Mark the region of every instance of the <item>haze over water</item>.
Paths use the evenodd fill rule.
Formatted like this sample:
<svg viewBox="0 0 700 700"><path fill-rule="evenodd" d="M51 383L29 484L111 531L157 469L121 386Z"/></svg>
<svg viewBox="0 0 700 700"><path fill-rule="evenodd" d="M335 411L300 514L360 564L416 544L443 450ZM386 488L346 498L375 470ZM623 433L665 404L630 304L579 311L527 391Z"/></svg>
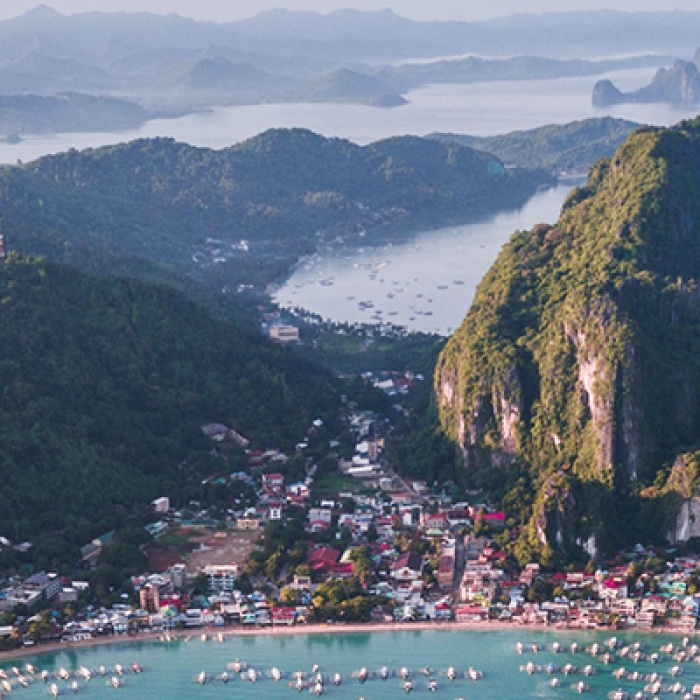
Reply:
<svg viewBox="0 0 700 700"><path fill-rule="evenodd" d="M346 104L268 104L221 107L173 119L153 119L139 129L117 133L78 133L40 136L22 135L24 140L16 145L0 143L0 163L13 163L20 159L26 162L47 154L119 143L139 138L168 137L199 147L224 148L247 139L271 128L306 128L328 137L340 137L362 144L397 135L409 134L422 136L434 132L451 132L481 136L501 134L516 130L529 129L551 123L566 123L575 120L608 115L654 125L669 125L696 114L691 110L678 110L666 105L620 105L602 110L591 105L591 92L597 80L610 77L624 92L649 84L655 72L652 67L588 77L547 80L486 82L463 85L442 84L423 87L407 94L408 104L398 108L388 109Z"/></svg>
<svg viewBox="0 0 700 700"><path fill-rule="evenodd" d="M596 81L607 76L623 91L629 91L649 83L657 69L646 68L581 78L523 81L502 81L461 85L443 84L424 87L407 94L409 104L393 109L341 104L270 104L223 107L174 119L149 121L141 129L123 133L84 133L28 138L18 145L0 144L0 163L14 163L73 148L82 149L149 137L170 137L199 147L224 148L272 128L304 127L328 137L339 137L363 144L396 135L448 132L485 136L608 115L654 125L669 125L696 115L694 111L675 109L665 104L621 105L602 110L591 106L591 92ZM483 222L424 233L384 249L334 250L305 262L275 297L283 306L300 306L333 321L368 322L388 321L415 330L448 334L460 324L471 302L476 285L493 262L501 246L516 229L528 229L538 222L555 222L570 185L539 193L519 211L502 213Z"/></svg>

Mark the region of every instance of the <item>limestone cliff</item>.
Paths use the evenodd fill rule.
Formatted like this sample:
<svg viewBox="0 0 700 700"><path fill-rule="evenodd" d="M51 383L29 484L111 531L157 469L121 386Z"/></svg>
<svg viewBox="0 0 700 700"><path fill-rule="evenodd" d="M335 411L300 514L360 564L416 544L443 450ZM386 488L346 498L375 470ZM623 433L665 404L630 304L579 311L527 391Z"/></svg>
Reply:
<svg viewBox="0 0 700 700"><path fill-rule="evenodd" d="M607 549L631 538L654 537L661 521L648 518L649 504L642 495L645 486L659 481L659 470L687 447L700 444L700 125L697 119L670 129L643 129L633 133L612 159L598 162L585 187L572 191L555 226L543 225L514 235L480 285L468 315L439 358L435 380L443 427L462 447L469 476L494 484L493 470L514 471L534 486L523 539L533 548L551 552L558 547ZM503 473L501 496L508 498L509 479Z"/></svg>
<svg viewBox="0 0 700 700"><path fill-rule="evenodd" d="M700 100L700 72L696 61L692 62L677 60L671 68L660 68L650 84L634 91L623 93L609 80L600 80L594 87L592 95L592 102L594 106L605 106L628 103L652 103L665 102L677 106L691 106L697 104Z"/></svg>

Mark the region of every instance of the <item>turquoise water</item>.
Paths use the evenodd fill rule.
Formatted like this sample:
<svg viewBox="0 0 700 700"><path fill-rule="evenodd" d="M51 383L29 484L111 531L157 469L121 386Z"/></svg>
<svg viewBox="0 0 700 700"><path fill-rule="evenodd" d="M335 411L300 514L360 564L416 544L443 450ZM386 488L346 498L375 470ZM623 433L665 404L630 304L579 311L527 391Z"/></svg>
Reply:
<svg viewBox="0 0 700 700"><path fill-rule="evenodd" d="M173 698L236 698L242 700L312 697L307 689L301 694L289 687L290 676L299 669L309 674L315 663L328 678L338 671L344 676L343 684L337 687L327 681L323 696L338 700L387 700L406 697L398 676L384 681L376 677L363 684L352 674L364 665L372 673L384 665L398 672L404 665L413 671L415 687L411 697L477 700L491 698L556 698L577 696L571 685L583 679L590 685L587 697L605 698L612 689L623 688L631 695L643 689L644 681L616 680L611 672L621 666L644 675L656 671L664 676L664 687L677 680L690 691L694 683L700 683L700 665L694 662L680 663L683 673L672 679L669 669L678 662L663 653L659 662L617 660L608 665L586 652L553 654L551 644L556 640L568 649L574 640L584 647L610 638L609 634L520 630L492 631L464 630L415 631L282 636L228 637L223 643L194 637L188 642L139 642L69 650L1 663L10 676L13 664L23 669L27 663L55 673L62 667L74 671L83 665L93 670L104 664L111 670L117 663L129 668L136 661L143 667L143 674L126 673L120 689L109 687L108 678L96 677L89 682L80 681L79 697L92 698L114 697L162 700ZM545 672L529 675L519 669L529 661L542 667L551 661L561 667L568 662L579 668L591 663L597 671L593 676L555 674L562 680L559 689L548 685L552 677ZM236 658L257 670L261 676L257 684L237 677L227 684L214 680L201 686L194 681L202 670L212 679L228 669ZM640 640L647 655L669 641L679 647L682 637L619 634L618 638L625 644ZM26 688L16 686L8 697L35 698L50 696L48 686L36 680ZM463 677L450 682L444 674L450 665L462 674L470 666L483 672L484 678L475 682ZM545 651L518 654L514 651L516 642L543 644ZM439 684L436 693L428 692L427 679L419 670L427 666ZM283 671L284 679L277 684L267 675L273 665ZM72 695L67 682L56 680L63 697Z"/></svg>

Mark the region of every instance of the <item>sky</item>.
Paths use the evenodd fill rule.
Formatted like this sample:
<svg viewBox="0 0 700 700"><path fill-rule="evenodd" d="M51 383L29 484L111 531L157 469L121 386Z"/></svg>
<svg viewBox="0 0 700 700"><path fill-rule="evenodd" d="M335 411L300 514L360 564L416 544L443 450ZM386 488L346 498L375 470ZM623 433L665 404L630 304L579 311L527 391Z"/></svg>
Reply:
<svg viewBox="0 0 700 700"><path fill-rule="evenodd" d="M130 12L176 13L184 16L202 20L221 21L235 21L275 7L284 7L291 10L306 10L327 13L339 8L350 7L360 10L377 10L389 7L398 14L418 20L460 20L471 21L515 14L600 9L613 9L623 11L666 11L674 9L700 11L700 3L696 0L493 0L486 2L478 0L116 0L43 0L45 4L64 14L89 11ZM0 20L16 16L30 10L39 4L39 0L0 0Z"/></svg>

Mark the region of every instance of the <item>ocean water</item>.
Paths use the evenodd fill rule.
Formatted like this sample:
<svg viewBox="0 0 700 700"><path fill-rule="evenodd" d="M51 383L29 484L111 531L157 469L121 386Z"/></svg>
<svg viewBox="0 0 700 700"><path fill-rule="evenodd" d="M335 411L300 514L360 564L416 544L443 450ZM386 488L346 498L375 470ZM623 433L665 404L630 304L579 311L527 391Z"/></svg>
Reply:
<svg viewBox="0 0 700 700"><path fill-rule="evenodd" d="M607 115L655 125L669 125L697 114L696 109L677 109L665 104L633 104L596 108L591 105L592 88L599 79L609 78L624 92L648 85L656 71L653 67L580 78L427 85L407 94L408 105L393 109L347 104L266 104L217 107L176 118L151 120L138 129L115 133L65 133L53 135L36 135L20 134L24 140L18 144L0 143L0 163L13 163L19 159L26 162L47 154L65 151L71 148L82 149L129 141L139 138L168 137L197 146L212 148L224 148L272 128L307 128L328 137L344 138L362 144L397 135L409 134L422 136L434 132L451 132L483 136Z"/></svg>
<svg viewBox="0 0 700 700"><path fill-rule="evenodd" d="M121 697L157 700L234 697L241 700L256 700L261 697L272 700L311 695L308 689L300 693L290 686L290 676L298 670L309 674L315 663L327 677L340 672L345 680L338 688L327 681L323 694L337 700L388 700L405 696L400 678L371 678L362 685L353 673L364 666L372 673L385 666L397 672L404 666L412 671L415 687L412 696L470 700L514 698L566 698L578 694L571 686L583 680L589 687L586 694L593 698L606 698L610 692L620 687L631 696L649 682L615 678L612 671L624 667L627 673L636 671L643 677L655 672L663 676L664 695L672 697L667 688L676 681L688 692L700 681L700 665L694 662L679 663L663 653L659 662L620 660L604 665L600 656L594 658L586 651L553 653L550 646L557 640L567 649L573 641L586 648L594 642L603 643L611 634L521 630L427 630L285 636L273 633L255 637L227 637L223 643L212 641L202 642L197 635L188 642L137 642L69 650L0 663L10 676L13 664L22 668L28 662L54 673L62 667L75 672L82 664L93 670L103 665L111 669L117 663L128 666L137 661L143 669L142 674L125 673L122 687L117 690L108 685L108 677L95 677L89 682L80 681L79 697L90 698ZM567 676L556 673L561 682L559 689L549 686L552 676L543 671L529 675L520 668L529 661L543 668L550 662L560 666L570 663L579 670L590 663L596 672L588 678L579 672ZM617 635L623 644L641 641L643 652L650 654L669 641L680 647L682 637L621 633ZM226 684L214 678L227 670L236 658L259 672L260 680L255 683L237 677ZM46 698L49 687L37 680L25 688L15 686L10 697ZM444 672L452 665L462 675L470 666L484 673L484 678L475 682L463 677L450 682ZM544 651L517 654L514 649L517 642L542 644ZM427 677L419 671L427 667L439 686L433 694L427 688ZM269 676L270 667L277 666L285 676L276 684ZM66 681L57 681L62 696L72 695ZM204 685L196 684L196 677L203 670L211 680ZM679 677L670 676L674 664L683 669Z"/></svg>

